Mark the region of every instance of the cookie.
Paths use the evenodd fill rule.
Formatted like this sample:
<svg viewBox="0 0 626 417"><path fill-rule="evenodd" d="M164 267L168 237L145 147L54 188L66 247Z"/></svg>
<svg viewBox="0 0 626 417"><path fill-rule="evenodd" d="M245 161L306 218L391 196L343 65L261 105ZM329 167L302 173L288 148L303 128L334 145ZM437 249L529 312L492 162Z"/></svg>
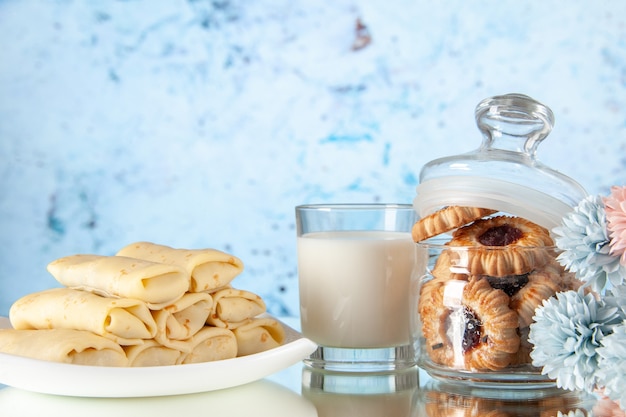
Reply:
<svg viewBox="0 0 626 417"><path fill-rule="evenodd" d="M422 329L422 334L425 339L424 344L424 348L433 362L438 364L451 365L454 361L454 353L447 338L446 331L446 320L450 310L444 305L443 298L443 292L445 280L438 279L434 279L423 284L421 288L418 306L418 311L421 319Z"/></svg>
<svg viewBox="0 0 626 417"><path fill-rule="evenodd" d="M520 337L520 347L517 353L513 357L510 364L511 367L528 365L532 365L532 359L530 355L533 349L534 345L528 340L530 328L528 327L523 327L518 330Z"/></svg>
<svg viewBox="0 0 626 417"><path fill-rule="evenodd" d="M511 298L510 307L517 312L519 317L520 327L527 327L532 323L536 308L540 306L544 301L559 292L564 291L569 289L565 281L561 276L562 271L560 266L555 260L529 274L528 275L528 283L515 294Z"/></svg>
<svg viewBox="0 0 626 417"><path fill-rule="evenodd" d="M470 338L464 347L465 351L465 369L472 370L497 370L507 367L518 350L520 345L520 338L518 334L518 315L508 307L509 297L502 291L491 288L488 281L484 279L472 277L464 290L464 306L475 315L476 322L480 326L475 335ZM472 330L467 323L465 331Z"/></svg>
<svg viewBox="0 0 626 417"><path fill-rule="evenodd" d="M488 281L480 277L472 277L469 281L455 280L433 280L424 284L420 294L419 311L422 322L422 333L425 339L424 348L433 362L452 368L476 371L499 370L509 365L520 346L520 339L518 333L518 316L509 306L509 297L502 291L491 288Z"/></svg>
<svg viewBox="0 0 626 417"><path fill-rule="evenodd" d="M464 254L459 252L453 248L445 248L439 255L431 272L434 277L440 279L461 279L468 280L467 268L462 267L459 268L459 264L463 265ZM464 249L460 249L461 252L465 251Z"/></svg>
<svg viewBox="0 0 626 417"><path fill-rule="evenodd" d="M436 235L442 234L468 224L476 220L496 212L495 210L480 208L457 206L447 206L417 221L412 228L412 237L415 242L420 242Z"/></svg>
<svg viewBox="0 0 626 417"><path fill-rule="evenodd" d="M490 218L477 220L471 224L460 228L454 232L448 245L455 247L467 247L465 266L468 274L498 276L526 274L538 267L545 265L554 255L551 248L554 244L548 230L534 223L518 217L504 216L498 216Z"/></svg>

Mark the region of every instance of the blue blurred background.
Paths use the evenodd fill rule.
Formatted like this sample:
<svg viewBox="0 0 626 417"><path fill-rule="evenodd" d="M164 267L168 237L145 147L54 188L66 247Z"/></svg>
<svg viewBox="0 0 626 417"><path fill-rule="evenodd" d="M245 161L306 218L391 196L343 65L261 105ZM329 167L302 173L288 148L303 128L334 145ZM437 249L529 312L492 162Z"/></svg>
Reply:
<svg viewBox="0 0 626 417"><path fill-rule="evenodd" d="M47 263L59 257L79 253L111 254L132 241L146 240L183 248L212 247L236 254L247 267L233 284L261 294L273 314L298 316L297 274L295 258L294 206L303 202L412 202L421 167L431 159L475 149L482 140L474 122L474 106L485 97L512 92L526 93L551 107L556 116L556 128L538 149L539 160L577 179L590 193L606 193L611 185L626 183L626 1L428 1L416 0L358 1L224 0L202 1L0 1L0 315L6 315L12 302L22 295L58 285L46 270Z"/></svg>

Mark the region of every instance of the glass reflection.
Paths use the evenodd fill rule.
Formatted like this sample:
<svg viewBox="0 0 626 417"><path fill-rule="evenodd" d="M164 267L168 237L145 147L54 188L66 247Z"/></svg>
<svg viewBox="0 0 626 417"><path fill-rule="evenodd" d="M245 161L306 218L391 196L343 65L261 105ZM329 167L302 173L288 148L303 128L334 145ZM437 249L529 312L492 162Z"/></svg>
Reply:
<svg viewBox="0 0 626 417"><path fill-rule="evenodd" d="M452 416L459 417L467 416L496 417L565 417L590 417L595 415L590 412L594 403L593 399L585 394L562 390L557 388L529 389L485 388L477 388L467 384L452 384L431 380L422 386L415 398L414 415L428 417Z"/></svg>
<svg viewBox="0 0 626 417"><path fill-rule="evenodd" d="M402 372L388 373L362 374L334 373L322 370L304 368L302 376L302 395L315 405L319 417L384 417L392 416L397 417L412 416L413 398L419 386L418 371L414 368Z"/></svg>

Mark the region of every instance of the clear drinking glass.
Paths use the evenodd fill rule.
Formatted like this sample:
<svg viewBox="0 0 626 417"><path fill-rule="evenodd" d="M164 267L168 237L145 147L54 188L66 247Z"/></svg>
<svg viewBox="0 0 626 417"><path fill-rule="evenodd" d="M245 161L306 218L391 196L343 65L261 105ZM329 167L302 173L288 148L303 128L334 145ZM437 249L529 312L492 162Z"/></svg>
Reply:
<svg viewBox="0 0 626 417"><path fill-rule="evenodd" d="M411 236L411 230L417 215L410 204L328 204L323 205L304 205L296 207L297 243L301 322L303 335L317 343L320 347L304 362L311 367L338 371L373 372L403 369L414 365L415 360L410 341L409 320L409 295L410 279L414 266L415 246Z"/></svg>

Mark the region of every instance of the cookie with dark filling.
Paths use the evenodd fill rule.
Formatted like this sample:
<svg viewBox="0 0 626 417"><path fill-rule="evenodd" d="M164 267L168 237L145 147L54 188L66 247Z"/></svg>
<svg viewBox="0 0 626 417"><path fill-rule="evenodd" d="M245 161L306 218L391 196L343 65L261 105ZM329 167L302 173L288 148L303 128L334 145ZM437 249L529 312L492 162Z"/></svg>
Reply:
<svg viewBox="0 0 626 417"><path fill-rule="evenodd" d="M507 367L519 349L520 339L518 332L518 315L508 307L509 297L501 290L493 289L484 277L472 277L469 281L457 280L435 280L425 283L420 294L419 312L422 320L422 333L425 339L425 348L433 362L453 368L476 371L497 370Z"/></svg>
<svg viewBox="0 0 626 417"><path fill-rule="evenodd" d="M497 277L526 274L533 270L546 264L555 254L550 250L554 243L548 230L534 223L518 217L504 216L497 216L492 218L480 219L455 231L448 245L452 247L468 248L465 252L461 252L465 258L457 260L458 267L465 267L469 275L487 275Z"/></svg>

